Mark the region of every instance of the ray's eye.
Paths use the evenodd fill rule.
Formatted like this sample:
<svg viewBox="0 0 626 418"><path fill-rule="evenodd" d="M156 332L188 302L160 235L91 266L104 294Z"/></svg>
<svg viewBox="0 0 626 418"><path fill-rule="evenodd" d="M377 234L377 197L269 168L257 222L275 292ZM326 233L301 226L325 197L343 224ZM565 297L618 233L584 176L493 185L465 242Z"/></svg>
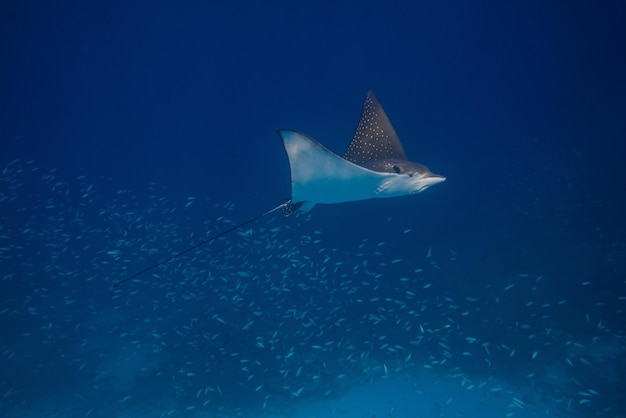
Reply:
<svg viewBox="0 0 626 418"><path fill-rule="evenodd" d="M396 165L395 165L391 168L393 168L394 172L400 174L402 171L400 167Z"/></svg>

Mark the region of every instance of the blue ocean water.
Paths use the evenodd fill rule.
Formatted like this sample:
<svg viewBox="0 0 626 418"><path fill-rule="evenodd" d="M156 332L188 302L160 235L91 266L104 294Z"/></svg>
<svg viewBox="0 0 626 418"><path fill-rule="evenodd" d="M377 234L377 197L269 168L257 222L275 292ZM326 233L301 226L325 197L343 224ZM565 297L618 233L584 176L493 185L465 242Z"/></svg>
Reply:
<svg viewBox="0 0 626 418"><path fill-rule="evenodd" d="M403 2L274 2L97 4L35 1L0 5L2 68L0 84L0 417L427 417L626 416L626 320L626 245L624 152L626 96L625 6L619 2L528 2L518 4L447 2L434 5ZM373 88L400 136L409 159L426 165L448 179L416 196L316 206L310 212L284 217L278 211L116 288L117 281L280 204L290 196L289 163L275 129L292 128L306 133L341 155L351 140L367 88Z"/></svg>

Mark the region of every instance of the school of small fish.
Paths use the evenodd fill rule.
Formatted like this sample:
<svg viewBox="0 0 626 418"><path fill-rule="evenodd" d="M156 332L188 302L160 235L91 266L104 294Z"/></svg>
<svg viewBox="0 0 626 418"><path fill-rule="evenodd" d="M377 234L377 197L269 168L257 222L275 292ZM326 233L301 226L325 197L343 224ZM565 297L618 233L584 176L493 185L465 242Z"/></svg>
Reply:
<svg viewBox="0 0 626 418"><path fill-rule="evenodd" d="M156 261L228 227L247 216L233 204L197 197L180 197L152 182L143 190L115 189L111 179L69 175L61 170L40 168L35 162L15 160L0 170L0 326L0 416L130 416L141 409L158 410L161 416L246 416L246 411L283 411L303 400L337 396L360 384L400 375L418 377L426 369L452 379L468 391L485 390L489 397L509 399L504 416L522 416L530 404L549 403L545 416L616 416L613 388L623 386L625 349L623 336L605 324L601 302L583 314L578 329L562 326L562 319L572 311L566 290L559 298L546 297L543 291L554 284L548 274L517 272L493 279L490 285L472 286L459 263L464 255L453 248L432 245L399 251L390 239L360 238L350 248L334 243L331 232L310 213L294 217L272 216L114 289L113 283ZM419 233L419 225L398 225L393 239L406 240ZM623 307L626 295L612 295L611 303ZM577 288L593 286L592 279L570 285ZM65 402L52 408L51 399L62 396Z"/></svg>

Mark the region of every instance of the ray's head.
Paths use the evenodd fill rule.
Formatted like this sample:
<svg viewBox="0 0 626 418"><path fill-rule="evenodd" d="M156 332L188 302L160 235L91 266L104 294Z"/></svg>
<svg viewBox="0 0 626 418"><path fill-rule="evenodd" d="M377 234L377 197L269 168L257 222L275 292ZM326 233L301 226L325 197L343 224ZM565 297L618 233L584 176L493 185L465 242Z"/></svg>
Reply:
<svg viewBox="0 0 626 418"><path fill-rule="evenodd" d="M444 181L445 177L433 173L424 165L408 161L403 147L396 132L381 105L370 89L364 101L359 122L354 136L344 156L346 160L373 171L399 175L391 177L384 183L388 189L397 189L397 193L411 194L418 193L433 185Z"/></svg>
<svg viewBox="0 0 626 418"><path fill-rule="evenodd" d="M380 160L372 161L363 166L373 171L396 174L395 179L390 181L389 188L393 184L395 188L398 188L409 194L419 193L431 186L445 181L446 177L431 172L429 168L424 165L406 160L394 159L382 159Z"/></svg>

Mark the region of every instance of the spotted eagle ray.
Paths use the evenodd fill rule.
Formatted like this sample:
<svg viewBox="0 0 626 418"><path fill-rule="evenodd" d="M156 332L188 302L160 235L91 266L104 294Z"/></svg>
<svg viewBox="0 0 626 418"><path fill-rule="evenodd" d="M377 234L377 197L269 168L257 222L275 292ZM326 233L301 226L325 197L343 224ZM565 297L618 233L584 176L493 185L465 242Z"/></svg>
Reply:
<svg viewBox="0 0 626 418"><path fill-rule="evenodd" d="M445 177L433 173L424 165L409 161L395 130L371 89L367 93L354 137L343 157L336 154L312 138L299 132L285 129L278 131L289 160L291 180L291 198L274 208L262 213L210 237L191 247L170 256L116 283L116 287L141 275L159 266L280 209L287 216L297 211L308 211L316 204L330 204L378 198L385 198L403 196L419 193L431 186L444 181Z"/></svg>

